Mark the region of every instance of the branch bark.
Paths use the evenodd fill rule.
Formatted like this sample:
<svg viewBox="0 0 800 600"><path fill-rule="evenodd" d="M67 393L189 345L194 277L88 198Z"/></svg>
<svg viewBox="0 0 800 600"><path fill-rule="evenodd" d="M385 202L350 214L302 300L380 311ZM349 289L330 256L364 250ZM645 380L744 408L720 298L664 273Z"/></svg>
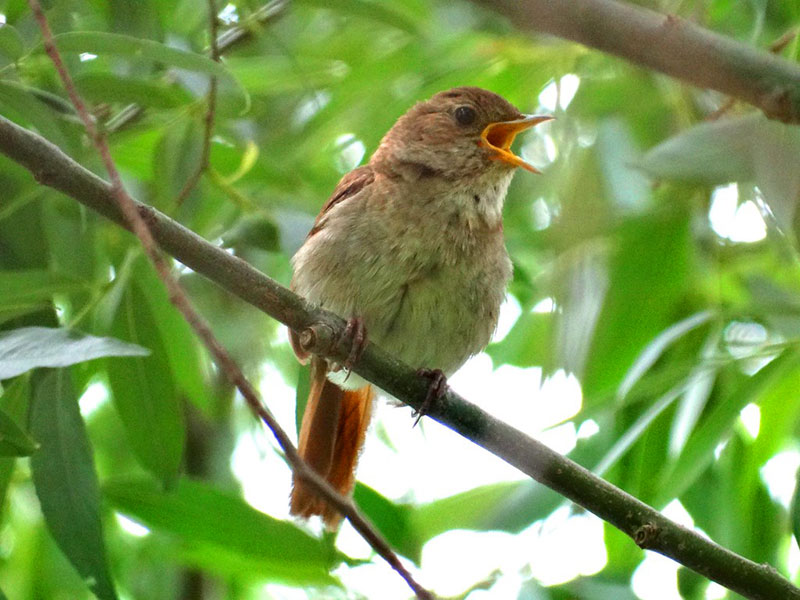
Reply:
<svg viewBox="0 0 800 600"><path fill-rule="evenodd" d="M754 563L671 521L649 506L505 423L487 414L449 389L447 394L428 411L428 415L628 534L641 547L658 552L752 600L800 599L800 590L789 583L771 566ZM238 258L215 246L153 208L136 202L137 209L161 247L184 264L300 333L302 343L311 351L341 362L346 358L348 349L339 343L345 322L337 316L312 305ZM50 142L0 116L0 152L30 171L39 183L60 191L127 229L127 223L116 202L111 185L75 162ZM373 344L368 344L355 369L357 373L415 409L419 409L427 393L428 381Z"/></svg>
<svg viewBox="0 0 800 600"><path fill-rule="evenodd" d="M612 0L472 0L510 18L516 27L524 31L546 33L580 43L626 59L700 87L712 89L747 102L761 109L768 117L788 123L800 123L800 67L786 60L705 29L674 15L664 15L645 8Z"/></svg>

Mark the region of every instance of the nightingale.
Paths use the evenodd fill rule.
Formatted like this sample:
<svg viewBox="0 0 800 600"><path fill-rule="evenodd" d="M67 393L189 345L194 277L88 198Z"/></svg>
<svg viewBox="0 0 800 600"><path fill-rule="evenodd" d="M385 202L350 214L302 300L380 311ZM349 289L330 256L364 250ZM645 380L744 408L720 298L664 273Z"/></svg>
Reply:
<svg viewBox="0 0 800 600"><path fill-rule="evenodd" d="M373 387L350 371L369 333L369 339L432 379L426 405L444 392L446 378L487 345L497 325L499 311L512 270L503 239L502 210L508 186L517 167L539 172L509 149L517 133L552 117L525 115L499 95L476 87L460 87L439 93L409 109L386 134L367 164L346 173L322 208L305 241L294 256L292 289L312 302L349 320L346 330L353 351L343 366L304 352L294 331L289 332L293 348L301 362L311 361L310 391L299 434L299 454L342 495L352 494L356 466L373 408ZM295 477L290 502L291 513L306 518L319 514L330 531L338 527L342 516Z"/></svg>

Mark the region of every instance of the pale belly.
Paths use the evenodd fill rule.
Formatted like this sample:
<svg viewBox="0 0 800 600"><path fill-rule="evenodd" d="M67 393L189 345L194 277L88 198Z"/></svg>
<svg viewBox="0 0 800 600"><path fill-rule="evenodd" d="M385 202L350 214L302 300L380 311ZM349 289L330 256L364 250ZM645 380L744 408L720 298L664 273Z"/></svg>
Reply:
<svg viewBox="0 0 800 600"><path fill-rule="evenodd" d="M431 200L416 199L413 212L399 203L368 204L371 198L381 198L380 190L373 190L373 195L360 195L331 209L326 222L301 248L293 259L295 274L293 284L296 291L313 302L347 319L357 317L363 319L369 339L413 368L439 369L448 376L488 344L496 326L499 310L511 272L511 264L506 253L499 219L506 183L493 191L499 196L491 202L485 189L482 203L476 203L472 189L465 191L463 197L431 193ZM345 386L355 387L363 382L351 375ZM492 209L493 220L474 212ZM338 382L344 378L341 372L328 375Z"/></svg>
<svg viewBox="0 0 800 600"><path fill-rule="evenodd" d="M390 256L351 265L346 276L342 273L327 282L316 280L308 298L345 318L359 317L363 320L369 339L413 368L439 369L448 377L471 356L481 351L489 342L496 326L500 305L505 295L505 287L510 274L510 264L504 251L495 263L467 260L440 267L425 274L404 278ZM350 388L358 387L364 383L352 375L344 382L344 373L331 373L331 379ZM342 285L344 279L352 281L352 285Z"/></svg>

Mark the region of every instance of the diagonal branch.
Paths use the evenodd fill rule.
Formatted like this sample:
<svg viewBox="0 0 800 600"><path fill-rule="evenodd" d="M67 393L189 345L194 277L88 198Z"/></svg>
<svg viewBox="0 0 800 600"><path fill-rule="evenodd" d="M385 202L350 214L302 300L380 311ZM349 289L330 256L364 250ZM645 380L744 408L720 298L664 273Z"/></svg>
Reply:
<svg viewBox="0 0 800 600"><path fill-rule="evenodd" d="M148 223L140 212L138 203L129 195L123 185L104 135L98 130L74 84L57 48L47 19L38 0L27 0L42 33L45 50L53 63L74 107L83 122L91 141L99 154L111 180L109 188L110 199L126 228L134 232L168 292L169 300L179 311L209 352L218 368L241 393L250 409L270 430L283 451L294 473L343 515L372 548L406 581L417 597L423 600L432 600L432 594L418 584L391 548L374 527L360 512L351 499L339 494L303 460L289 438L272 415L238 365L216 338L208 325L194 308L172 272ZM216 16L212 9L211 18L215 20Z"/></svg>
<svg viewBox="0 0 800 600"><path fill-rule="evenodd" d="M770 566L757 564L718 545L698 533L672 522L657 511L535 440L484 412L449 390L445 397L428 411L428 415L613 525L628 535L641 547L661 553L730 589L752 600L800 600L800 590L792 585ZM300 333L301 341L309 350L341 362L347 357L347 349L337 344L345 325L342 319L331 313L315 307L240 259L215 246L153 208L137 202L135 206L161 248L190 268ZM0 117L0 152L26 168L39 182L62 192L124 227L129 227L117 204L110 185L71 159L58 148L36 134ZM398 361L373 344L368 344L354 371L417 410L427 394L428 380L416 376L412 368Z"/></svg>
<svg viewBox="0 0 800 600"><path fill-rule="evenodd" d="M786 60L703 28L674 15L664 15L642 7L613 0L472 0L508 17L517 28L526 31L550 34L580 43L626 59L703 88L710 88L747 102L761 109L768 117L789 123L800 123L800 67Z"/></svg>

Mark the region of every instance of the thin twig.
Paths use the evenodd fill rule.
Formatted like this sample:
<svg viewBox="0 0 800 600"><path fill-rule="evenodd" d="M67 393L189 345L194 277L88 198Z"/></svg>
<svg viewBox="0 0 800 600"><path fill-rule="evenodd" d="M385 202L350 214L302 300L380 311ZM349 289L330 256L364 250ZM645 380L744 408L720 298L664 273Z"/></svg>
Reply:
<svg viewBox="0 0 800 600"><path fill-rule="evenodd" d="M647 505L511 426L498 420L449 390L443 399L430 408L428 415L621 530L641 546L669 557L702 575L752 600L800 600L800 591L769 566L755 563L720 546L697 532L678 525ZM150 206L135 204L163 249L189 268L297 331L319 355L340 362L347 358L348 349L331 341L342 338L345 322L340 317L312 305L239 258L214 245ZM125 228L131 229L115 200L114 192L109 184L70 158L58 147L36 134L0 116L0 151L29 171L39 183L62 192ZM428 380L417 376L415 371L370 342L354 368L355 372L391 395L416 409L421 406L429 387Z"/></svg>
<svg viewBox="0 0 800 600"><path fill-rule="evenodd" d="M223 55L241 43L251 39L266 24L283 15L289 3L289 0L272 0L254 12L247 20L224 31L215 39L219 55ZM106 124L106 132L115 133L126 128L139 120L145 114L145 108L137 104L130 104L108 120Z"/></svg>
<svg viewBox="0 0 800 600"><path fill-rule="evenodd" d="M294 473L346 517L363 538L399 573L419 598L432 599L432 594L420 586L404 566L389 545L359 511L351 500L340 495L302 460L289 438L266 407L239 367L219 342L203 319L195 310L178 282L173 276L149 227L132 197L125 190L105 139L96 127L79 95L55 45L50 27L38 0L28 0L42 33L46 52L52 61L67 92L105 166L111 180L111 194L125 221L138 238L166 288L171 302L179 310L213 357L215 362L241 393L253 413L267 425L283 450Z"/></svg>
<svg viewBox="0 0 800 600"><path fill-rule="evenodd" d="M187 180L177 196L175 202L176 208L181 206L208 167L209 163L211 143L214 127L218 81L217 77L212 75L209 80L209 88L206 101L206 110L204 120L204 129L202 150L200 159L193 173ZM213 61L219 62L220 54L217 43L218 20L215 0L208 0L210 51L210 56Z"/></svg>

